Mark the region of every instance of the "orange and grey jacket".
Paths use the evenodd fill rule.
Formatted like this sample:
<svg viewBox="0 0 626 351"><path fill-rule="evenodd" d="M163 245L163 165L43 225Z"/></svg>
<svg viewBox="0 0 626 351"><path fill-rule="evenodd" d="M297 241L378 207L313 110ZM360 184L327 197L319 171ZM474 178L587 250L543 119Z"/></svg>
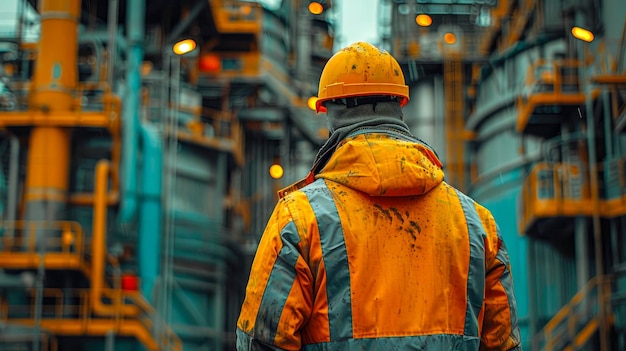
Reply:
<svg viewBox="0 0 626 351"><path fill-rule="evenodd" d="M391 132L362 131L343 140L320 172L303 187L293 187L279 201L262 236L252 267L244 301L237 325L237 350L521 350L514 294L508 255L497 225L489 211L443 181L442 165L432 150L415 139Z"/></svg>

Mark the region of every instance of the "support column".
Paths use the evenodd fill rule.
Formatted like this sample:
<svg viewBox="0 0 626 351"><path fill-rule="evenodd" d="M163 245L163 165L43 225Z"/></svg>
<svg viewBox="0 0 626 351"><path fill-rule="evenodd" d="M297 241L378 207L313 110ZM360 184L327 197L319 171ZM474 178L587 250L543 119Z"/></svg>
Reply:
<svg viewBox="0 0 626 351"><path fill-rule="evenodd" d="M77 42L78 38L77 27L80 15L80 0L55 1L51 0L42 0L40 8L41 18L41 33L31 90L29 105L30 110L40 112L44 114L73 113L74 107L74 93L77 83ZM24 218L28 220L58 220L64 218L69 180L70 129L53 126L36 126L32 131L29 143L25 192L26 204ZM39 242L45 233L37 231L37 241Z"/></svg>

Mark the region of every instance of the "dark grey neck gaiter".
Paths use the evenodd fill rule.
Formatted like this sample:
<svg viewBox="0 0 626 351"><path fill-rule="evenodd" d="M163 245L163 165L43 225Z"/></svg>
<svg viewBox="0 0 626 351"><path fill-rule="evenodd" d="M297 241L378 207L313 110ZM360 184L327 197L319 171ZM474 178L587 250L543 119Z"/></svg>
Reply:
<svg viewBox="0 0 626 351"><path fill-rule="evenodd" d="M312 170L316 174L322 169L339 143L349 135L357 130L366 128L386 130L393 130L411 137L412 135L408 127L404 121L401 106L396 102L383 102L381 103L367 104L349 108L343 105L331 103L325 104L328 110L327 114L329 130L331 134L329 138L317 153Z"/></svg>

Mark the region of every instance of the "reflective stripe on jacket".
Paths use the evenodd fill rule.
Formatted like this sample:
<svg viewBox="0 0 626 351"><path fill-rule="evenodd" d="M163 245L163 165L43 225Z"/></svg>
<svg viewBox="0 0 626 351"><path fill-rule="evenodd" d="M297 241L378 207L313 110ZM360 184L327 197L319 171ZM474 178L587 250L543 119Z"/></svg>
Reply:
<svg viewBox="0 0 626 351"><path fill-rule="evenodd" d="M262 236L253 264L237 328L237 350L516 350L521 349L508 255L497 226L489 211L443 181L441 164L433 152L424 144L387 132L362 132L343 141L313 182L284 196L277 205Z"/></svg>

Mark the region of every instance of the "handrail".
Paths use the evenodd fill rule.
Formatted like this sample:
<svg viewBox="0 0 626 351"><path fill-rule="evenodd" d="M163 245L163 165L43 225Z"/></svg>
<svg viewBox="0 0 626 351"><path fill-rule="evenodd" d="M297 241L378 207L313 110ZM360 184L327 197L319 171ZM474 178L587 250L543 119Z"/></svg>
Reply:
<svg viewBox="0 0 626 351"><path fill-rule="evenodd" d="M239 165L243 164L242 128L238 120L231 113L223 111L204 108L202 110L202 117L205 121L209 120L214 123L210 124L200 121L194 121L192 126L188 126L189 132L180 130L175 136L179 139L194 143L201 146L205 146L215 148L232 153L235 160ZM211 125L212 129L212 133L204 133L205 125ZM166 128L166 133L169 133L169 128Z"/></svg>
<svg viewBox="0 0 626 351"><path fill-rule="evenodd" d="M58 237L45 238L43 241L43 248L46 253L43 258L44 260L47 253L51 253L74 254L78 259L81 266L83 262L85 249L84 233L83 229L79 223L74 221L38 221L17 220L13 221L0 221L0 231L6 230L19 233L22 235L2 236L2 247L0 247L0 252L18 254L31 254L39 256L39 250L36 246L36 238L41 231L58 231L62 234Z"/></svg>
<svg viewBox="0 0 626 351"><path fill-rule="evenodd" d="M231 138L232 134L232 124L234 123L235 119L232 112L215 109L204 107L201 112L202 118L208 120L212 123L213 130L215 137ZM222 128L223 123L230 127L224 130Z"/></svg>
<svg viewBox="0 0 626 351"><path fill-rule="evenodd" d="M98 118L99 121L107 121L103 125L110 130L113 141L111 156L112 161L115 166L114 170L117 174L117 170L121 153L120 138L121 124L121 98L113 92L110 85L105 81L95 81L91 82L78 82L74 91L73 111L67 113L69 117L77 121L81 119L81 114L87 115L100 114L105 118ZM34 118L29 112L19 108L23 104L19 103L15 111L8 111L0 113L0 115L5 114L22 123L34 123ZM91 205L93 202L93 194L85 193L71 194L69 200L71 204L78 205ZM102 92L98 94L90 94L98 96L97 102L102 107L96 111L87 110L83 108L83 100L91 92ZM30 81L24 82L15 82L11 87L13 92L19 99L22 95L27 96L31 88ZM112 179L112 187L108 201L110 205L119 202L119 177L116 173ZM69 123L70 127L73 122L67 122L64 118L64 123Z"/></svg>
<svg viewBox="0 0 626 351"><path fill-rule="evenodd" d="M153 308L136 292L123 292L120 287L120 277L118 273L113 276L114 288L104 288L104 271L98 271L100 265L93 263L101 258L99 253L105 250L95 250L92 260L92 281L96 284L89 290L80 290L77 295L81 302L75 307L64 305L64 292L59 289L44 289L44 296L51 298L55 301L53 315L55 319L69 319L63 315L71 308L70 312L77 311L78 319L75 323L86 324L91 317L89 312L92 308L98 317L112 317L117 330L121 330L125 321L138 320L146 331L152 330L151 322L140 316L146 315L151 319L158 318ZM63 230L60 238L50 238L45 241L45 252L44 257L52 251L58 251L62 253L73 253L80 258L80 262L84 265L84 234L81 226L78 222L62 221L53 222L17 221L10 222L4 221L0 223L0 228L32 229L26 231L28 236L25 241L28 245L24 246L19 237L3 237L4 245L1 252L13 252L22 249L26 249L28 253L38 254L34 238L39 228ZM32 304L23 306L9 305L6 300L0 298L0 320L7 320L12 312L19 314L28 312L30 319L34 319L35 311ZM168 326L164 326L163 335L157 333L157 337L163 339L165 345L171 346L173 350L182 350L181 342L178 337ZM95 205L100 207L99 212L106 199L99 191ZM108 255L107 260L115 269L118 260ZM113 302L109 305L102 302L103 296ZM99 176L107 173L105 167L101 166ZM101 237L92 241L99 243ZM96 215L103 219L101 213ZM47 309L43 313L50 313ZM95 233L99 236L103 233Z"/></svg>
<svg viewBox="0 0 626 351"><path fill-rule="evenodd" d="M159 318L158 315L152 306L145 300L141 294L137 293L129 293L124 296L131 301L143 311L151 317L150 319L141 319L142 324L149 330L152 329L154 319ZM161 342L167 347L171 346L173 350L177 351L182 350L182 343L180 339L172 329L168 325L161 323L163 330L163 334L160 335Z"/></svg>
<svg viewBox="0 0 626 351"><path fill-rule="evenodd" d="M604 197L607 199L616 198L622 198L626 193L626 157L620 156L622 157L616 157L608 158L604 161L605 189ZM617 194L611 194L610 191L615 189L617 187ZM614 174L615 179L610 179L610 174Z"/></svg>
<svg viewBox="0 0 626 351"><path fill-rule="evenodd" d="M226 33L258 33L261 29L261 20L262 8L258 4L250 2L227 0L220 0L216 1L211 1L211 7L214 14L214 21L219 32Z"/></svg>
<svg viewBox="0 0 626 351"><path fill-rule="evenodd" d="M585 103L587 97L583 90L578 71L582 63L578 60L574 59L557 59L550 61L543 58L529 64L524 83L516 99L516 105L519 112L516 127L519 132L524 132L529 126L532 117L536 111L535 109L540 106L553 106L557 105L570 106L579 106ZM591 99L596 99L599 95L600 91L598 88L591 91ZM550 113L548 108L544 113Z"/></svg>
<svg viewBox="0 0 626 351"><path fill-rule="evenodd" d="M104 278L106 243L106 222L108 202L107 199L108 179L110 171L110 163L106 160L101 160L96 164L95 187L94 192L95 198L93 208L92 239L91 283L91 288L90 295L92 306L95 312L99 314L116 316L120 313L126 315L137 315L138 311L134 306L126 305L120 305L118 309L113 305L107 305L102 302L102 294L105 283Z"/></svg>
<svg viewBox="0 0 626 351"><path fill-rule="evenodd" d="M153 318L159 318L152 308L139 293L122 292L120 288L119 277L114 277L115 289L105 289L104 274L106 239L107 186L110 169L110 163L106 160L100 160L96 166L95 184L94 195L95 193L93 224L92 255L90 301L93 309L96 314L115 317L116 322L129 317L134 317L143 324L146 330L150 330L151 326L145 323L145 319L139 315L146 314ZM172 330L165 326L165 334L167 342L176 345L176 340L180 341ZM112 299L114 303L110 305L104 304L102 300L103 295ZM113 258L109 257L109 262L115 266L118 262ZM133 303L125 303L126 299Z"/></svg>
<svg viewBox="0 0 626 351"><path fill-rule="evenodd" d="M591 196L591 186L586 171L586 164L582 162L567 163L538 162L534 164L524 182L522 188L520 207L519 226L520 232L525 233L535 216L542 217L572 216L579 215L592 215ZM599 202L601 216L612 217L622 214L626 211L626 158L620 157L604 161L604 174L606 186ZM610 172L616 172L611 179L607 178Z"/></svg>
<svg viewBox="0 0 626 351"><path fill-rule="evenodd" d="M54 301L53 305L45 305L42 311L41 323L53 333L62 335L73 330L90 335L103 335L103 323L108 326L105 330L111 330L118 334L136 337L149 350L159 350L157 340L161 340L165 350L182 351L182 342L169 326L164 326L162 333L154 333L153 321L156 317L154 309L147 303L139 293L123 293L119 290L107 289L105 295L117 295L121 298L131 300L141 312L139 316L130 317L119 313L116 318L104 318L90 313L90 291L86 289L63 289L45 288L42 293L44 298L49 301ZM36 311L31 304L18 305L14 303L10 304L6 299L0 299L0 321L10 321L18 324L29 325L34 325ZM65 303L72 300L71 304Z"/></svg>
<svg viewBox="0 0 626 351"><path fill-rule="evenodd" d="M103 93L97 95L101 99L97 101L102 103L102 111L106 112L115 111L119 111L121 107L121 98L113 92L110 85L105 81L82 81L77 83L76 88L73 90L74 94L74 107L73 113L79 113L84 110L82 107L83 99L88 93L100 91ZM15 110L20 111L20 106L26 105L24 100L21 100L31 92L31 81L12 81L9 87L16 96L18 103Z"/></svg>
<svg viewBox="0 0 626 351"><path fill-rule="evenodd" d="M609 285L611 281L610 277L604 276L597 276L590 279L583 288L576 293L569 302L558 311L552 318L532 339L532 350L552 350L557 346L565 347L565 345L557 345L557 342L561 342L567 345L571 345L575 344L579 346L583 344L591 337L598 326L599 310L606 307L609 300L607 296L600 296L599 298L595 295L600 293L600 284ZM597 301L599 300L605 306L598 306Z"/></svg>
<svg viewBox="0 0 626 351"><path fill-rule="evenodd" d="M584 174L584 163L565 162L557 163L539 162L534 165L528 177L524 181L522 197L522 211L520 225L522 233L534 213L541 212L543 207L549 208L550 213L556 215L571 215L578 211L584 212L586 208L580 205L591 199L590 192L590 185L588 179ZM549 178L539 178L543 172L551 173ZM538 206L542 201L546 206ZM574 181L575 177L580 180L576 183ZM544 196L547 192L548 196Z"/></svg>
<svg viewBox="0 0 626 351"><path fill-rule="evenodd" d="M549 89L542 92L548 92L553 93L558 95L563 93L562 86L566 84L581 87L577 69L581 65L580 60L574 59L561 59L550 61L542 58L535 61L529 65L525 79L524 90L528 90L537 84L541 84L545 88ZM572 74L564 74L564 69L571 69ZM575 93L583 91L579 89Z"/></svg>

